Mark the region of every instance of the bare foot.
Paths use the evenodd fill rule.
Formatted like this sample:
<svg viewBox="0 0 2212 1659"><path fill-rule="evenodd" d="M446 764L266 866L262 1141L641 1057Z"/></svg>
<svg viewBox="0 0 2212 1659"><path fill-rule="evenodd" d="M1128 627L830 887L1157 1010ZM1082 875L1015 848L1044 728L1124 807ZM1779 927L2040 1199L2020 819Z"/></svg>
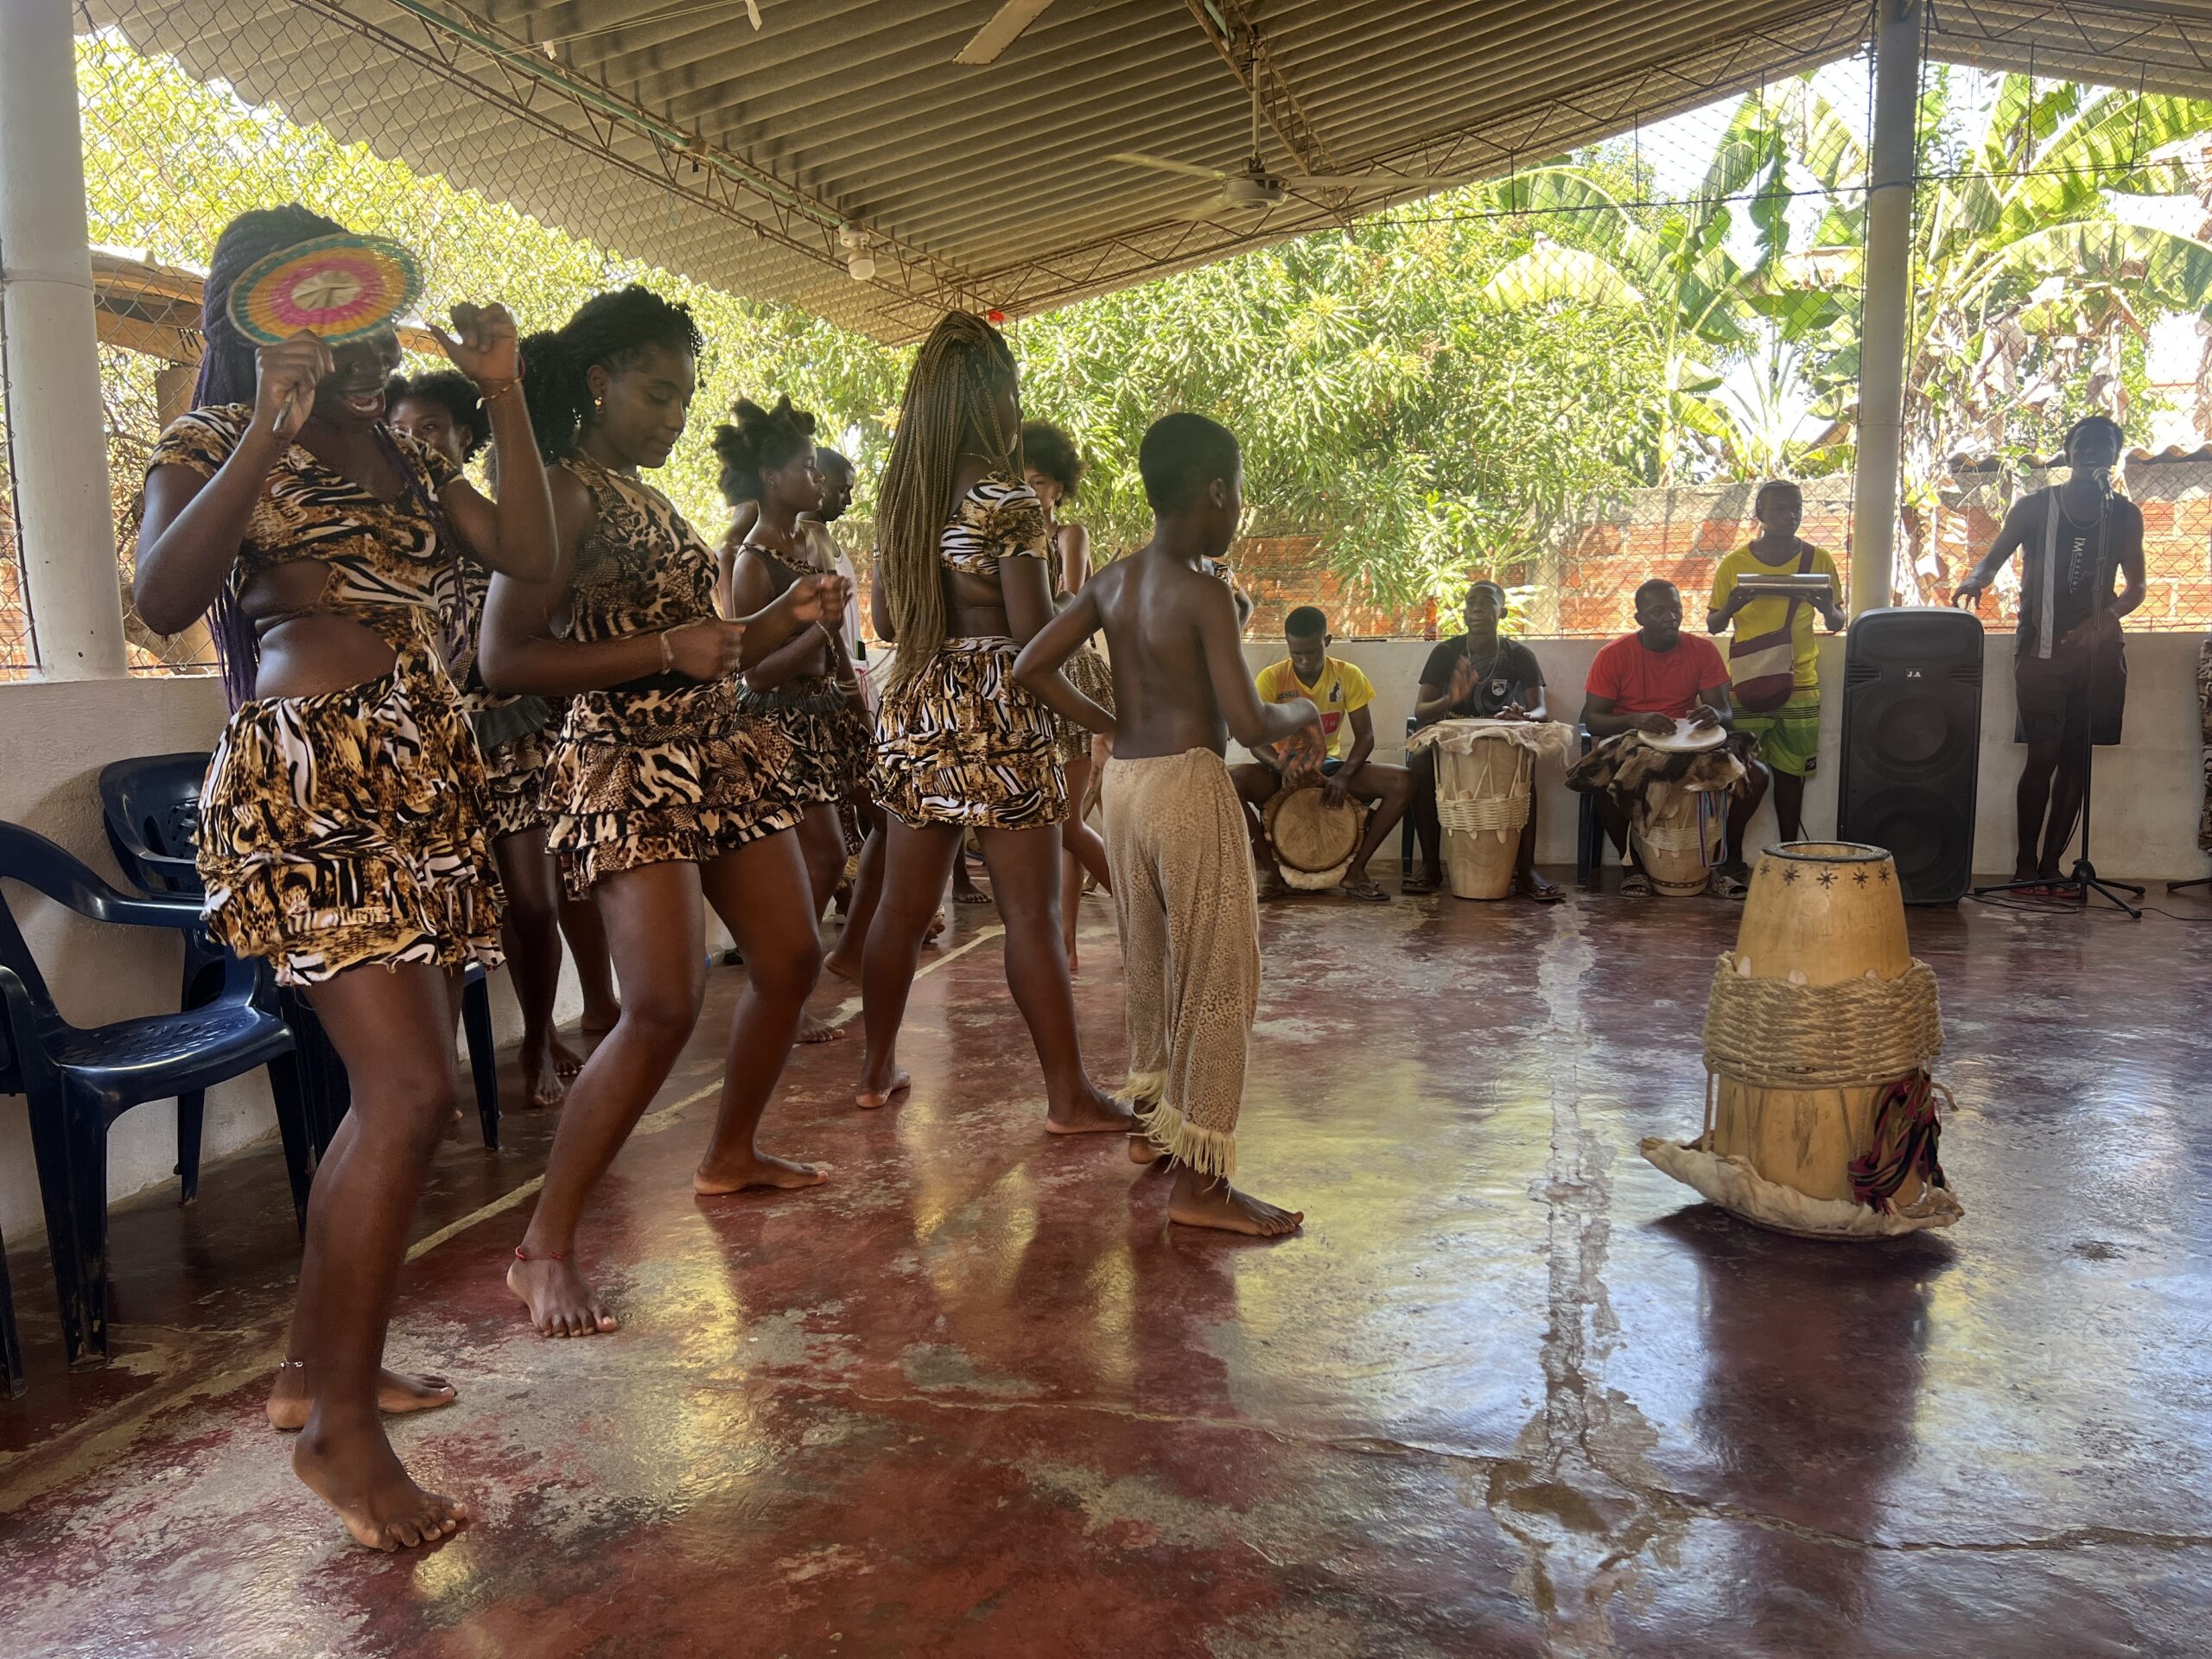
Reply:
<svg viewBox="0 0 2212 1659"><path fill-rule="evenodd" d="M1133 1163L1158 1169L1166 1167L1170 1158L1169 1153L1141 1132L1130 1134L1128 1140L1128 1156Z"/></svg>
<svg viewBox="0 0 2212 1659"><path fill-rule="evenodd" d="M941 906L934 914L925 933L925 944L934 942L947 931L948 918L945 912Z"/></svg>
<svg viewBox="0 0 2212 1659"><path fill-rule="evenodd" d="M579 1075L588 1056L579 1052L556 1034L550 1039L550 1050L556 1073L562 1079L569 1079Z"/></svg>
<svg viewBox="0 0 2212 1659"><path fill-rule="evenodd" d="M1168 1217L1171 1223L1252 1236L1274 1237L1296 1231L1304 1219L1303 1212L1287 1211L1236 1190L1226 1181L1200 1177L1187 1166L1178 1168L1176 1182L1169 1198Z"/></svg>
<svg viewBox="0 0 2212 1659"><path fill-rule="evenodd" d="M695 1191L702 1195L721 1195L754 1188L792 1190L820 1185L826 1180L828 1166L804 1164L753 1151L710 1169L711 1153L695 1174Z"/></svg>
<svg viewBox="0 0 2212 1659"><path fill-rule="evenodd" d="M842 1040L848 1033L842 1028L809 1013L804 1016L795 1039L798 1044L817 1045Z"/></svg>
<svg viewBox="0 0 2212 1659"><path fill-rule="evenodd" d="M912 1086L911 1074L903 1070L896 1070L887 1084L880 1088L863 1087L855 1096L856 1103L861 1109L869 1110L880 1109L887 1105L895 1097L908 1091Z"/></svg>
<svg viewBox="0 0 2212 1659"><path fill-rule="evenodd" d="M448 1379L433 1374L410 1374L385 1370L379 1371L377 1393L378 1409L385 1414L401 1414L437 1408L453 1403L458 1394ZM283 1432L299 1432L308 1421L311 1404L304 1369L289 1363L280 1367L276 1381L264 1410L270 1427Z"/></svg>
<svg viewBox="0 0 2212 1659"><path fill-rule="evenodd" d="M565 1086L563 1082L554 1042L550 1034L536 1042L525 1042L519 1057L526 1104L530 1109L548 1109L560 1106L565 1099Z"/></svg>
<svg viewBox="0 0 2212 1659"><path fill-rule="evenodd" d="M450 1535L469 1517L466 1506L442 1496L423 1491L408 1475L373 1420L344 1431L321 1424L301 1435L291 1459L296 1475L335 1510L353 1538L365 1546L385 1552L429 1543Z"/></svg>
<svg viewBox="0 0 2212 1659"><path fill-rule="evenodd" d="M1047 1132L1058 1135L1075 1135L1108 1132L1129 1133L1136 1122L1130 1108L1088 1083L1083 1093L1065 1111L1048 1107Z"/></svg>
<svg viewBox="0 0 2212 1659"><path fill-rule="evenodd" d="M826 971L849 982L857 984L861 982L861 960L857 951L849 956L842 950L842 940L840 946L825 956L823 965Z"/></svg>
<svg viewBox="0 0 2212 1659"><path fill-rule="evenodd" d="M512 1293L529 1307L531 1321L542 1336L580 1337L615 1331L620 1322L601 1306L591 1289L570 1262L549 1256L515 1259L507 1270L506 1281Z"/></svg>
<svg viewBox="0 0 2212 1659"><path fill-rule="evenodd" d="M609 1003L601 1008L587 1004L580 1021L580 1031L585 1038L595 1039L603 1038L613 1030L620 1019L620 1008L618 1003Z"/></svg>

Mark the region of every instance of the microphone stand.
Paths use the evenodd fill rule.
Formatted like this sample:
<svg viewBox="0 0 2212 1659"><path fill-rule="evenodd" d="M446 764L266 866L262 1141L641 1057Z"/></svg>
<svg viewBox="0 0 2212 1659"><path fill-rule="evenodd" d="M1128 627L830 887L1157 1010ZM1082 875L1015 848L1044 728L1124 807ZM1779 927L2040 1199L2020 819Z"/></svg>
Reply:
<svg viewBox="0 0 2212 1659"><path fill-rule="evenodd" d="M2081 851L2068 876L2059 882L2039 877L1974 888L1974 896L2040 888L2047 893L2056 888L2070 889L2076 906L2086 912L2093 892L2133 918L2140 921L2144 912L2122 894L2140 899L2146 890L2141 886L2101 879L2090 857L2090 826L2093 794L2094 724L2099 652L2092 643L2085 694L2088 705L2081 743L2082 791L2080 826ZM2100 488L2097 555L2101 567L2107 551L2113 493L2108 470L2100 469L2094 474ZM2056 486L2052 487L2049 511L2063 511ZM2104 614L2105 607L2101 604L2091 618ZM2099 585L2109 588L2109 577Z"/></svg>

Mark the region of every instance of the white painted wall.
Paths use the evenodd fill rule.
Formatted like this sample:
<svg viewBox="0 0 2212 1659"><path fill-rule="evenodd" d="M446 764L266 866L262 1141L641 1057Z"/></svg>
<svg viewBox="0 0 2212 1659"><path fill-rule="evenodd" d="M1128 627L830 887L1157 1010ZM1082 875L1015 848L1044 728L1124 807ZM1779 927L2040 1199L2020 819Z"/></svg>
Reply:
<svg viewBox="0 0 2212 1659"><path fill-rule="evenodd" d="M222 693L213 679L143 680L0 684L0 817L37 829L116 880L99 819L95 779L111 759L209 747L223 724ZM2096 855L2106 873L2168 880L2206 873L2195 838L2201 789L2194 635L2156 634L2130 638L2131 686L2124 747L2099 752ZM84 1025L174 1008L180 962L175 938L164 933L94 927L11 885L7 892L66 1016ZM1976 864L1986 871L2009 869L2012 850L2011 797L2020 753L2012 743L2011 637L1990 636ZM1403 728L1428 645L1421 641L1341 644L1336 648L1376 681L1380 758L1401 760ZM128 1114L111 1136L111 1193L118 1198L168 1180L174 1160L174 1109L153 1103ZM0 1235L17 1242L42 1228L23 1103L0 1096ZM265 1085L259 1075L210 1092L203 1157L210 1160L275 1132ZM1572 720L1597 640L1535 641L1550 685L1554 713ZM1541 855L1547 863L1572 863L1576 802L1554 774L1541 778ZM1827 697L1823 771L1808 794L1808 821L1816 830L1834 823L1834 766L1840 698ZM502 976L495 976L494 1009L503 1042L518 1035L518 1018ZM1823 642L1822 675L1832 685L1841 679L1841 639ZM558 1014L571 1020L580 1007L572 977L564 979ZM1255 669L1281 656L1279 646L1256 642L1246 649ZM709 939L727 943L710 918Z"/></svg>
<svg viewBox="0 0 2212 1659"><path fill-rule="evenodd" d="M2128 637L2129 688L2122 746L2095 752L2093 851L2101 874L2159 881L2201 876L2212 868L2196 845L2202 777L2196 672L2200 639L2192 633L2138 633ZM2013 744L2013 635L1992 633L1986 637L1975 853L1978 871L2010 872L2015 841L2012 799L2024 751ZM1376 758L1402 761L1404 729L1430 642L1338 642L1331 651L1362 668L1376 687ZM1817 835L1833 830L1840 735L1843 638L1822 638L1822 764L1807 792L1808 830ZM1530 641L1546 673L1551 714L1571 723L1580 712L1587 670L1603 640L1565 639ZM1552 765L1538 772L1539 860L1572 865L1578 803ZM1244 649L1254 671L1287 655L1278 641L1251 641ZM1770 807L1754 822L1753 836L1770 840L1775 833Z"/></svg>
<svg viewBox="0 0 2212 1659"><path fill-rule="evenodd" d="M104 765L118 758L211 747L226 715L220 685L212 678L144 679L0 683L0 817L25 825L59 842L111 882L120 882L101 823L96 780ZM181 968L177 936L156 930L97 926L10 882L5 894L66 1019L84 1027L175 1008ZM175 1111L169 1103L152 1103L127 1113L111 1135L110 1192L118 1198L170 1179L175 1161ZM12 1245L44 1230L25 1104L20 1097L0 1095L0 1235ZM264 1073L257 1073L207 1094L202 1164L276 1132ZM519 1016L501 973L494 976L493 1009L502 1042L519 1037ZM573 1019L582 1005L571 976L564 977L558 1017ZM18 1296L43 1294L36 1283L17 1286Z"/></svg>

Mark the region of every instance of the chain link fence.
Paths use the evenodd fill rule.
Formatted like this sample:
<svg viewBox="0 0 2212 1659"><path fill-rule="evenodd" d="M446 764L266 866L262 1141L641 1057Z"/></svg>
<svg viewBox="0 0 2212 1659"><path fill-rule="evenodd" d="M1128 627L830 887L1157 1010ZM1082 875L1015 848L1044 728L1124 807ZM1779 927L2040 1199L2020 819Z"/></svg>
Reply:
<svg viewBox="0 0 2212 1659"><path fill-rule="evenodd" d="M1611 143L1328 232L1014 324L1030 410L1066 423L1094 461L1077 511L1110 555L1143 534L1135 441L1152 416L1176 406L1214 409L1245 438L1252 533L1235 556L1262 614L1319 601L1349 637L1420 637L1449 630L1470 575L1504 580L1527 632L1603 636L1630 627L1634 589L1653 575L1705 594L1719 556L1750 538L1756 484L1782 475L1803 483L1806 536L1847 562L1872 66L1860 55L1636 130ZM693 304L710 343L692 428L662 481L710 537L724 519L708 435L732 399L789 391L858 464L861 497L841 537L860 551L907 357L813 318L645 268L586 238L696 207L675 188L581 166L555 226L449 185L480 134L464 98L418 62L296 0L192 0L80 12L79 73L121 584L127 594L139 478L151 442L190 396L200 273L218 228L240 209L296 200L417 250L429 280L424 311L496 295L531 328L553 326L593 291L639 278ZM2130 626L2197 631L2212 625L2212 104L2150 90L2122 42L2091 83L1928 63L1922 77L1897 599L1939 604L1988 545L2008 502L2042 482L2066 426L2092 410L2121 417L2132 442L2124 482L2145 512L2147 600ZM378 111L388 156L252 103L262 66L309 49L340 54L351 100L291 114L352 133ZM32 667L12 512L0 512L0 677ZM137 672L203 671L213 660L204 630L164 640L129 620ZM1985 602L1985 620L2011 626L2016 571ZM13 504L0 450L0 504Z"/></svg>

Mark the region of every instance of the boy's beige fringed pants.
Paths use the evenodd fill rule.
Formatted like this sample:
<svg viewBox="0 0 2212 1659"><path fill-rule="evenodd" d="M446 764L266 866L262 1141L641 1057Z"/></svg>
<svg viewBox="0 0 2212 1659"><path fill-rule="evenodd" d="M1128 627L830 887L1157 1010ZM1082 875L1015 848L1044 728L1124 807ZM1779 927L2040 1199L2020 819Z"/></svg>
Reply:
<svg viewBox="0 0 2212 1659"><path fill-rule="evenodd" d="M1205 748L1174 755L1109 761L1101 790L1106 841L1125 969L1130 1077L1123 1092L1149 1140L1204 1175L1226 1179L1235 1173L1235 1138L1261 972L1255 893L1245 818L1223 757Z"/></svg>

